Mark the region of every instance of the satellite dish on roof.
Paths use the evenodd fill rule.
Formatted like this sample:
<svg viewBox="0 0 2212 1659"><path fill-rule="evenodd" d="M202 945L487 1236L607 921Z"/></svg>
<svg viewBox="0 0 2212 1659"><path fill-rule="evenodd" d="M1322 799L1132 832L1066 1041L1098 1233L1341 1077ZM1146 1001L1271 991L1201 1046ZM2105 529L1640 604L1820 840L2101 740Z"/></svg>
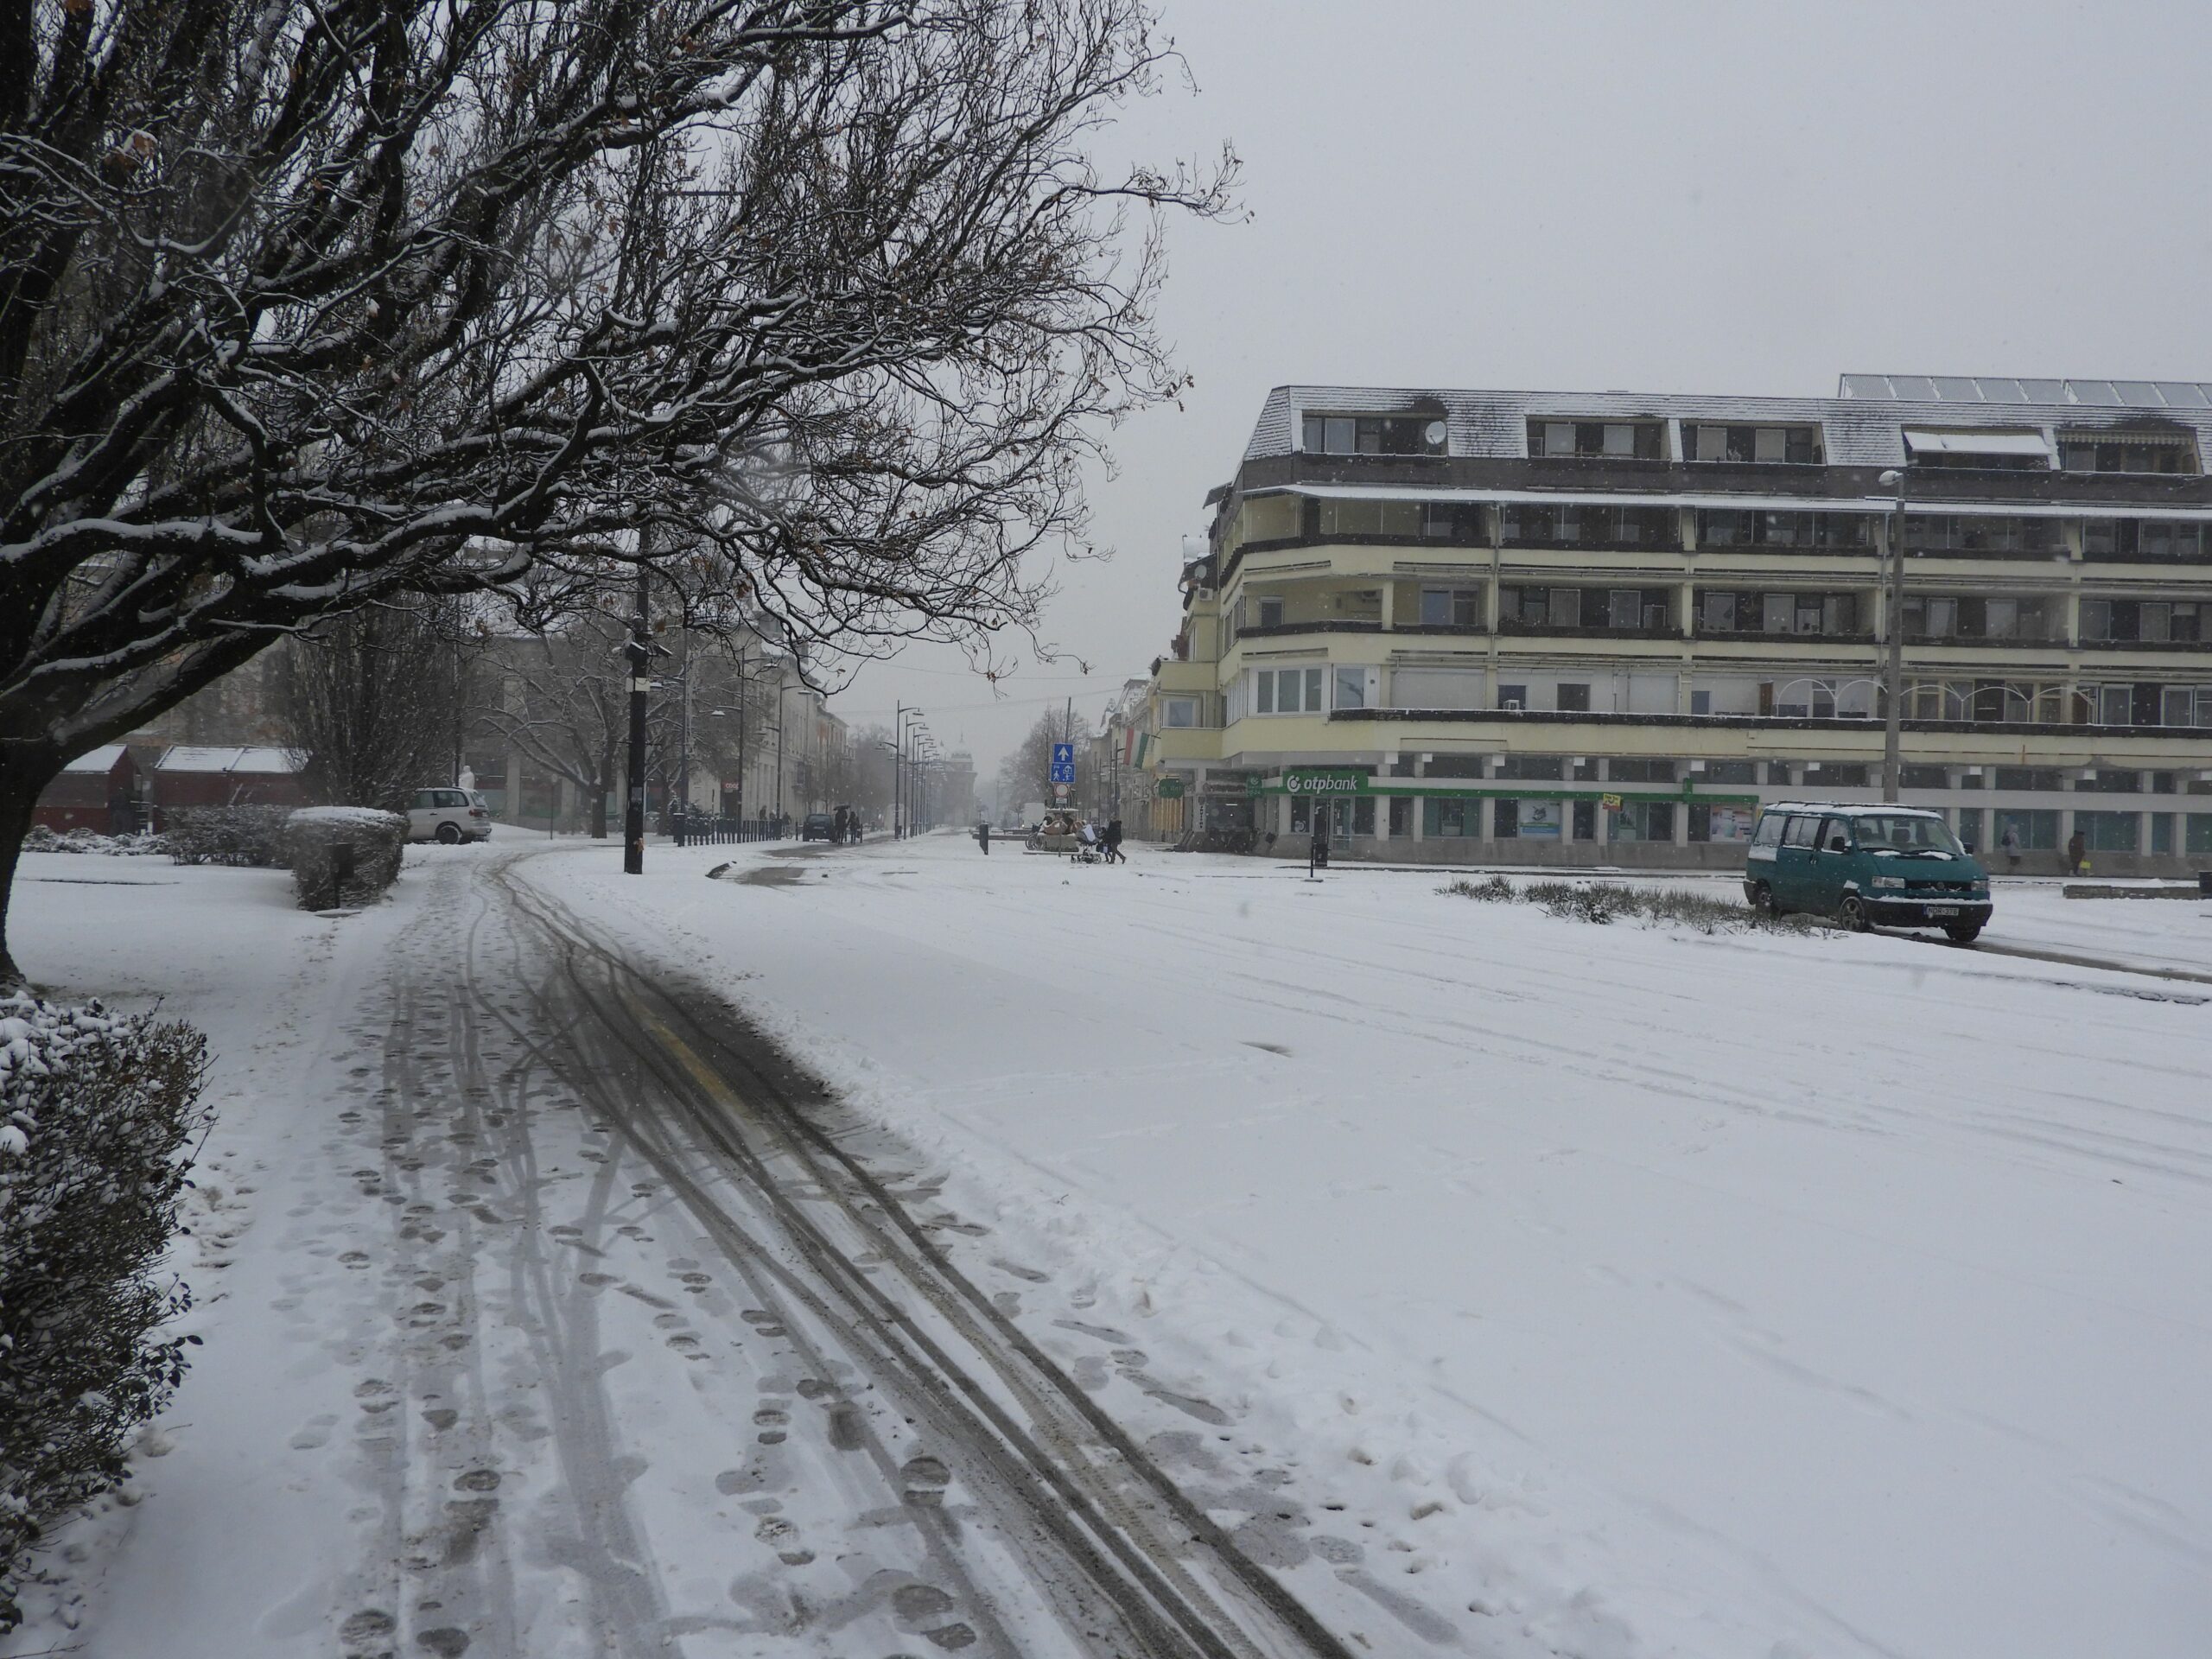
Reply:
<svg viewBox="0 0 2212 1659"><path fill-rule="evenodd" d="M1424 437L1427 443L1433 448L1443 446L1446 436L1446 425L1443 420L1433 420L1424 428Z"/></svg>

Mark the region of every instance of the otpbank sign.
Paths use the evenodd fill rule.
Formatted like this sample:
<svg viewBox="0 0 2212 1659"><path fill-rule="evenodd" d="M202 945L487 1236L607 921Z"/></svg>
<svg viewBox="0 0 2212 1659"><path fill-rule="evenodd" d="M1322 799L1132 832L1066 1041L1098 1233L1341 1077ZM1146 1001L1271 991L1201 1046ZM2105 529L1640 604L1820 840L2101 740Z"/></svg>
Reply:
<svg viewBox="0 0 2212 1659"><path fill-rule="evenodd" d="M1293 796L1318 796L1355 795L1366 792L1368 780L1366 773L1352 771L1304 769L1287 769L1283 775L1283 791Z"/></svg>

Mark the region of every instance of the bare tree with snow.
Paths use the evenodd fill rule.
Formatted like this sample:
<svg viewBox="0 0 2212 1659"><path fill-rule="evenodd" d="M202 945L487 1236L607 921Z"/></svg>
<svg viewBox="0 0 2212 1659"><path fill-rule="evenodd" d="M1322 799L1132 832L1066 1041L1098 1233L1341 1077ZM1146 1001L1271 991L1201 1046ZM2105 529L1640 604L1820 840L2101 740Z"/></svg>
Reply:
<svg viewBox="0 0 2212 1659"><path fill-rule="evenodd" d="M494 590L543 612L646 558L704 613L772 615L793 639L962 639L1033 622L1041 585L1022 556L1041 543L1081 545L1080 467L1114 418L1179 390L1154 330L1160 209L1221 212L1228 168L1102 176L1084 153L1093 130L1172 61L1143 0L467 0L448 5L347 0L16 0L0 10L0 887L41 790L68 758L125 734L292 631L394 594Z"/></svg>

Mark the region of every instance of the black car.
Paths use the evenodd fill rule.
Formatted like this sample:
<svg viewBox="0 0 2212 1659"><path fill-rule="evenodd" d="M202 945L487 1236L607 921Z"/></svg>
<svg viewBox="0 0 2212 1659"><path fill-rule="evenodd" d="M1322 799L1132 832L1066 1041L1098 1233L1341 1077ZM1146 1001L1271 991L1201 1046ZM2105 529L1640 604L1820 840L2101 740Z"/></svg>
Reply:
<svg viewBox="0 0 2212 1659"><path fill-rule="evenodd" d="M800 835L802 841L822 840L827 842L835 839L835 819L830 812L817 811L807 814L802 821Z"/></svg>

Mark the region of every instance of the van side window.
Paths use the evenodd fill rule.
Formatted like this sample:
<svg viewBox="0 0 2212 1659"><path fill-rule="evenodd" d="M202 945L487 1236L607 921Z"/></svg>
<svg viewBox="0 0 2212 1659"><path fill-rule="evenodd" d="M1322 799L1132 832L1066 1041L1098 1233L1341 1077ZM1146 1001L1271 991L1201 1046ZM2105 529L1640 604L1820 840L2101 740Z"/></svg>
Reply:
<svg viewBox="0 0 2212 1659"><path fill-rule="evenodd" d="M1796 848L1808 848L1814 845L1815 834L1820 820L1810 817L1793 817L1789 821L1784 840L1785 846Z"/></svg>
<svg viewBox="0 0 2212 1659"><path fill-rule="evenodd" d="M1780 845L1786 824L1790 821L1783 815L1769 813L1759 820L1753 843L1763 846Z"/></svg>
<svg viewBox="0 0 2212 1659"><path fill-rule="evenodd" d="M1823 850L1841 852L1847 850L1850 845L1850 834L1845 821L1840 818L1830 817L1822 821L1818 846Z"/></svg>
<svg viewBox="0 0 2212 1659"><path fill-rule="evenodd" d="M428 790L418 790L415 794L411 802L411 806L416 809L426 809L434 805L434 792Z"/></svg>

